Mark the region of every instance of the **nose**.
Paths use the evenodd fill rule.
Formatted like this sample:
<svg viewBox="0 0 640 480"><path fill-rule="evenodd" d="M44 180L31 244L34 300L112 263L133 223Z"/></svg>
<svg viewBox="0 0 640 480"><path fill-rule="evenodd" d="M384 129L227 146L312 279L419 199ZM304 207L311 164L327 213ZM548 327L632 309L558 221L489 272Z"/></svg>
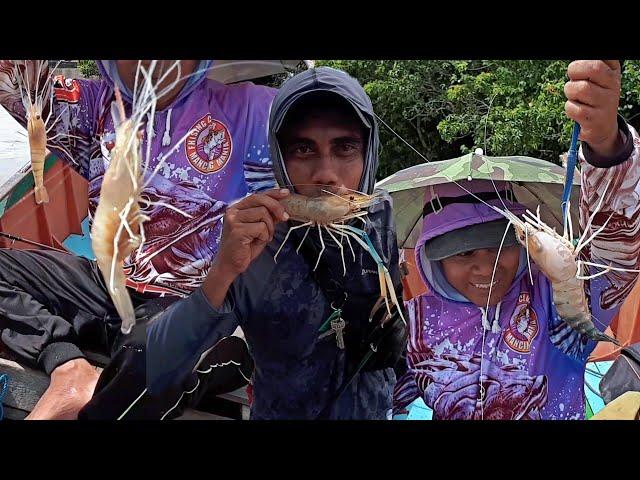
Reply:
<svg viewBox="0 0 640 480"><path fill-rule="evenodd" d="M473 273L477 278L481 278L489 280L491 278L497 259L497 252L493 249L481 249L476 252L475 259L476 261L473 266Z"/></svg>
<svg viewBox="0 0 640 480"><path fill-rule="evenodd" d="M333 186L337 186L341 185L341 181L338 175L338 171L335 159L330 150L320 152L314 165L314 169L312 173L312 183L317 184Z"/></svg>

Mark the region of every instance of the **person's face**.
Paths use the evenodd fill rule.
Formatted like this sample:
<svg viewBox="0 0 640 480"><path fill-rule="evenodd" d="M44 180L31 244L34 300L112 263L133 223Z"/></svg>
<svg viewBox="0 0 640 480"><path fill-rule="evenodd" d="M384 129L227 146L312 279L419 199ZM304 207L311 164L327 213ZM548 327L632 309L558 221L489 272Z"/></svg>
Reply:
<svg viewBox="0 0 640 480"><path fill-rule="evenodd" d="M180 72L177 67L171 68L176 61L174 60L158 60L153 71L150 76L154 85L155 85L167 71L171 70L166 77L157 85L156 92L160 92L178 79L178 73L180 79L173 88L157 100L157 109L161 110L173 101L187 81L186 77L195 71L199 63L199 60L180 60ZM152 60L117 60L117 66L118 74L124 83L132 93L134 90L137 68L139 63L147 72L151 64ZM140 85L143 79L141 74L139 74L138 84Z"/></svg>
<svg viewBox="0 0 640 480"><path fill-rule="evenodd" d="M279 136L279 142L288 176L296 191L301 194L311 196L319 194L319 188L315 185L325 185L336 188L343 187L353 190L358 190L364 167L364 159L366 147L362 124L356 119L331 110L312 111L301 121L286 127Z"/></svg>
<svg viewBox="0 0 640 480"><path fill-rule="evenodd" d="M479 249L452 256L441 260L444 274L448 282L460 293L477 306L486 307L494 267L497 263L489 305L494 306L502 300L512 284L518 269L520 254L520 245L516 245L509 247L503 247L498 259L498 249Z"/></svg>

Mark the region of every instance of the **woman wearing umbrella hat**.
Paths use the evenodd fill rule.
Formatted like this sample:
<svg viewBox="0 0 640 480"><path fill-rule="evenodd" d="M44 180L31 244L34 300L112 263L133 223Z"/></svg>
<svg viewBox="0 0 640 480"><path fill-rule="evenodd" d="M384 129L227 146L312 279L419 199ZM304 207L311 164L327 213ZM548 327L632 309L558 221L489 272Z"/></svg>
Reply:
<svg viewBox="0 0 640 480"><path fill-rule="evenodd" d="M409 370L397 384L394 395L394 411L399 414L417 397L422 397L438 419L584 419L583 380L586 360L596 343L568 327L559 317L554 305L550 282L534 263L529 277L526 253L517 243L504 218L491 207L507 208L517 215L525 210L515 182L473 181L433 184L424 190L422 232L416 246L416 265L430 291L407 302L410 331L407 358ZM611 220L591 245L591 256L597 263L624 264L625 268L638 268L640 216L636 190L640 176L640 142L637 133L617 117L620 80L619 64L614 61L581 61L570 64L566 111L569 117L581 123L582 133L580 216L582 225L603 196L602 215L595 220L594 231L611 215ZM610 322L635 282L636 274L619 272L604 275L585 283L596 325L602 328ZM515 164L506 166L500 174L505 181L513 177L508 170L519 167Z"/></svg>

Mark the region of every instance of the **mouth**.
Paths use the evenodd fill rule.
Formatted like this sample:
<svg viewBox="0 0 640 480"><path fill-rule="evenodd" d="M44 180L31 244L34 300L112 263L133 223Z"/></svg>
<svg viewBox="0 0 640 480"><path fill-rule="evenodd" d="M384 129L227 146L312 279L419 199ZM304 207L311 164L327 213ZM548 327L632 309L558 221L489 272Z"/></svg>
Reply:
<svg viewBox="0 0 640 480"><path fill-rule="evenodd" d="M488 290L489 288L497 286L498 280L496 280L492 283L471 283L471 285L472 285L476 288L484 290Z"/></svg>
<svg viewBox="0 0 640 480"><path fill-rule="evenodd" d="M306 196L312 197L316 197L334 195L339 195L343 193L346 193L346 189L342 187L332 185L320 184L295 184L292 186L300 191L304 191Z"/></svg>

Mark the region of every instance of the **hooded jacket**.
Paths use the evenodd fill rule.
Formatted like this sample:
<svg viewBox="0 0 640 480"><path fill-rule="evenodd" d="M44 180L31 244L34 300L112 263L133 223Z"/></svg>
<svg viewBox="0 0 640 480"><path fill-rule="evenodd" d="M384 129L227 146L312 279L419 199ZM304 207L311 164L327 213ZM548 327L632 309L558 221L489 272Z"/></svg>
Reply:
<svg viewBox="0 0 640 480"><path fill-rule="evenodd" d="M317 258L306 258L306 252L295 253L304 232L294 231L274 263L274 257L292 223L276 226L273 241L233 283L220 309L210 305L201 289L173 305L150 325L147 346L148 385L151 395L159 395L180 385L189 390L196 384L194 370L205 371L208 366L199 364L200 358L222 338L241 325L254 360L252 419L386 419L390 410L395 374L391 368L360 373L338 400L334 398L350 372L346 352L339 348L333 335L320 338L319 329L333 311L321 283L325 286L335 280L347 296L342 317L348 322L346 329L357 329L368 321L369 313L380 294L377 266L371 255L353 242L356 260L349 254L345 255L347 273L343 276L340 249L328 241L317 272L311 272ZM361 185L367 192L372 192L377 164L378 131L370 101L357 81L343 72L327 68L319 68L296 75L281 87L272 105L269 134L272 155L278 183L287 185L286 171L275 134L291 105L306 93L331 90L352 104L370 133ZM398 253L389 196L380 192L381 201L370 207L366 230L376 250L389 270L396 289L400 292ZM317 231L311 230L305 241L317 241Z"/></svg>

